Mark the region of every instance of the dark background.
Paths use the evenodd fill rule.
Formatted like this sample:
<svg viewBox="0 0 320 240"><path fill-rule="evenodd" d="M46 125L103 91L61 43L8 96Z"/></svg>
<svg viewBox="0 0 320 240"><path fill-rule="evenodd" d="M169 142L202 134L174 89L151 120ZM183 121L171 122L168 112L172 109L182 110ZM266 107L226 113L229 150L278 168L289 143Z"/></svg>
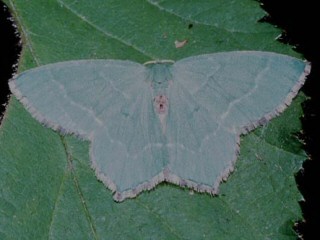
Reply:
<svg viewBox="0 0 320 240"><path fill-rule="evenodd" d="M320 74L320 39L319 35L320 31L320 8L315 4L319 5L319 1L307 0L261 0L263 7L270 15L265 20L283 29L283 35L280 41L291 44L296 47L296 51L301 52L307 60L311 62L312 66L311 73L301 91L311 98L303 104L304 114L303 118L301 119L303 127L303 134L300 136L306 144L305 149L311 160L304 163L303 168L296 176L296 180L299 188L305 199L305 201L300 202L305 220L295 228L298 233L303 235L303 239L308 240L313 239L320 239L320 234L316 232L320 230L320 199L319 194L320 172L320 129L319 125L320 121L320 90L319 86Z"/></svg>
<svg viewBox="0 0 320 240"><path fill-rule="evenodd" d="M318 196L320 191L318 185L320 182L320 129L319 125L320 121L320 90L319 86L320 72L320 36L316 36L320 34L320 9L313 0L260 0L262 7L270 14L260 21L266 21L282 29L283 33L280 41L293 45L298 52L302 53L307 60L311 62L312 66L312 70L302 90L310 99L303 104L304 111L304 115L301 120L303 125L303 133L299 136L305 143L305 149L311 160L304 163L303 168L296 176L297 184L306 201L300 202L305 220L299 223L295 228L299 235L302 235L305 240L320 238L316 231L318 226L320 232L320 200ZM8 79L10 79L14 70L13 66L17 61L21 47L13 23L9 20L10 15L7 9L0 0L0 105L0 120L5 107L3 104L7 103L9 93L8 84Z"/></svg>

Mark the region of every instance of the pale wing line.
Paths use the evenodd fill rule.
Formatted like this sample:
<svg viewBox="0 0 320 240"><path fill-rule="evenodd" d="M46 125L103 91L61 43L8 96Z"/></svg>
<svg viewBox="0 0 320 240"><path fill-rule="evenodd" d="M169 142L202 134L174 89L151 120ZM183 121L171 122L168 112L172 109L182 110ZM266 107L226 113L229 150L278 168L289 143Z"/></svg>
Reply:
<svg viewBox="0 0 320 240"><path fill-rule="evenodd" d="M232 129L228 129L224 128L223 125L223 121L227 116L230 112L232 107L237 103L248 97L255 92L255 91L258 87L259 80L261 76L262 76L264 72L269 70L269 66L270 62L268 60L268 63L266 67L261 71L255 79L255 84L254 88L250 89L246 94L241 97L230 102L226 111L222 114L220 119L218 119L218 125L217 129L211 134L214 134L222 127L227 131L229 132L231 130L231 132L234 132L236 130ZM208 75L208 80L204 83L206 84L201 84L203 85L207 84L209 80L213 75ZM201 105L203 107L208 111L209 111L205 106ZM194 96L198 91L193 94ZM258 118L260 119L259 116ZM243 127L242 125L241 127ZM208 134L207 136L209 136Z"/></svg>
<svg viewBox="0 0 320 240"><path fill-rule="evenodd" d="M218 123L218 124L217 128L213 131L211 132L206 134L203 138L200 143L200 150L202 147L203 141L207 140L212 136L216 134L220 129L222 126L223 128L222 124ZM182 148L180 149L186 150L192 153L194 153L196 152L186 147L182 144L178 142L177 142L173 144L169 143L166 145L170 148L173 148L176 144L176 146ZM178 81L176 81L176 84L180 85L180 88L188 93L193 97L197 92L197 91L194 93L193 94L189 91L184 88L183 84L182 84ZM206 107L200 104L199 104L201 107L208 111L209 111ZM206 82L200 85L203 86L206 84L207 84L209 78L207 78ZM199 90L201 87L197 89ZM228 131L227 129L224 130ZM221 67L217 68L220 69L220 68ZM196 135L194 134L193 134L194 136ZM213 120L211 117L210 118Z"/></svg>
<svg viewBox="0 0 320 240"><path fill-rule="evenodd" d="M209 139L213 136L222 128L235 136L235 141L236 143L234 155L233 159L230 159L230 163L219 175L215 180L212 185L200 184L194 181L183 178L177 175L169 169L163 171L164 176L164 180L168 181L175 184L183 186L186 185L191 188L195 189L196 191L203 192L207 192L214 195L218 193L220 183L228 177L230 173L234 170L234 165L237 158L239 152L239 148L240 140L236 133L230 132L222 126L223 125L218 124L217 128L208 134L205 135L202 139L200 145L200 149L202 148L203 141ZM189 151L193 153L194 152L183 145L178 143L174 144L167 145L172 148L175 145L185 150ZM182 90L189 92L184 89L183 85L177 81L176 83L181 85ZM207 110L207 108L200 105L202 107ZM199 153L202 151L200 150Z"/></svg>
<svg viewBox="0 0 320 240"><path fill-rule="evenodd" d="M118 92L127 99L129 100L129 95L125 93L120 89L118 88L114 85L112 80L108 80L108 81L112 87L116 92ZM144 152L154 146L159 147L159 148L163 146L162 145L161 143L150 143L146 145L145 146L141 151L142 152ZM139 152L135 154L131 157L135 158L141 153ZM105 79L109 79L103 74L100 75ZM114 141L110 136L111 142L115 142ZM127 155L129 154L127 151ZM120 143L119 141L116 142ZM139 73L135 74L138 75L138 74ZM133 79L135 78L133 77L132 77ZM138 100L139 99L135 100L138 101ZM123 144L122 142L121 144Z"/></svg>
<svg viewBox="0 0 320 240"><path fill-rule="evenodd" d="M133 198L137 196L140 192L154 188L157 184L164 181L165 179L165 175L164 170L160 171L160 172L150 179L140 184L139 184L133 188L122 192L118 191L117 186L116 186L114 181L109 176L104 173L100 172L99 168L96 163L96 161L92 161L92 168L95 170L96 174L101 181L114 193L113 197L115 201L121 202L127 198ZM149 149L153 146L160 147L162 146L162 143L158 143L154 144L147 144L141 151L145 151ZM92 154L92 147L90 147L90 156L94 156ZM142 111L141 113L145 112L146 111Z"/></svg>
<svg viewBox="0 0 320 240"><path fill-rule="evenodd" d="M105 75L105 74L104 70L103 72L100 72L99 75L100 76L104 79L106 79L110 84L115 91L120 93L124 98L129 99L130 97L130 96L114 85L114 81L118 81L112 78L113 79L111 79ZM136 74L134 75L131 74L131 79L137 79L141 80L136 76L139 76L140 72L136 72L138 73L134 73ZM125 65L123 71L126 71L126 67ZM116 66L119 67L119 65Z"/></svg>
<svg viewBox="0 0 320 240"><path fill-rule="evenodd" d="M117 92L118 92L126 98L128 99L130 97L122 91L113 84L113 81L109 81L110 84L113 89ZM104 77L106 76L102 74L103 78Z"/></svg>
<svg viewBox="0 0 320 240"><path fill-rule="evenodd" d="M129 47L131 47L137 51L152 59L156 59L156 57L150 55L140 48L114 35L113 34L106 31L102 28L96 25L92 22L90 21L84 16L79 13L73 9L68 5L64 2L60 0L55 0L67 9L76 16L93 28L102 33L108 37L112 38L120 42Z"/></svg>
<svg viewBox="0 0 320 240"><path fill-rule="evenodd" d="M102 120L96 116L95 112L89 108L83 106L77 103L71 98L69 97L67 92L63 84L56 80L52 74L51 75L51 71L49 71L51 76L51 80L57 85L58 85L58 89L59 89L64 92L63 93L64 98L69 100L70 104L88 113L89 116L93 117L93 118L99 125L100 126L107 131L108 131L107 127L104 125ZM127 95L120 90L121 89L116 88L112 82L113 81L109 79L103 75L102 76L103 78L109 82L111 87L117 92L120 92L123 96L127 97ZM109 136L111 141L114 142L114 140ZM124 144L122 143L121 143L122 145Z"/></svg>
<svg viewBox="0 0 320 240"><path fill-rule="evenodd" d="M176 83L178 83L183 90L189 93L193 98L197 93L198 91L208 83L210 77L217 72L221 68L221 64L218 63L219 65L217 69L214 69L214 73L210 73L206 75L206 78L207 80L203 82L196 92L193 93L185 89L181 83L177 81ZM221 123L218 123L218 125L216 129L212 132L205 135L200 144L200 148L202 147L203 141L207 140L212 136L213 136L219 131L221 127L223 127ZM183 145L179 143L175 143L182 149L187 150L191 152L192 153L194 153L194 151L187 148ZM199 105L208 111L207 107L206 107L201 104ZM168 147L172 148L174 144L168 144ZM202 73L198 73L202 75L204 74ZM229 130L227 129L223 128L227 131Z"/></svg>
<svg viewBox="0 0 320 240"><path fill-rule="evenodd" d="M126 172L124 170L127 166L124 164L123 164L121 169L121 173L122 173ZM134 102L133 105L136 105L136 103L139 103L139 97L137 97ZM127 152L127 156L126 156L128 160L129 155L127 147L129 147L125 145ZM124 174L121 174L121 180L126 177ZM112 182L114 183L113 179ZM114 185L116 185L115 183Z"/></svg>
<svg viewBox="0 0 320 240"><path fill-rule="evenodd" d="M234 100L228 104L228 108L227 109L221 116L221 122L225 119L230 112L231 108L236 104L249 97L257 90L259 84L259 80L260 80L264 73L270 69L269 64L270 66L270 62L269 60L265 68L260 72L259 73L257 77L256 77L254 81L255 85L254 88L250 89L246 94L239 98Z"/></svg>
<svg viewBox="0 0 320 240"><path fill-rule="evenodd" d="M301 74L299 78L297 83L292 87L284 100L280 105L275 108L275 110L263 115L255 121L249 126L241 126L240 125L241 129L240 133L243 134L247 133L247 132L252 130L258 126L259 125L261 125L260 120L264 119L269 120L278 115L285 110L288 105L296 95L299 90L305 81L306 76L310 73L311 65L307 62L304 70ZM265 69L259 73L259 75L268 70L270 66L270 61L268 61L268 62ZM224 113L226 116L231 109L230 102L227 111ZM246 95L241 98L243 98L247 97L253 93L252 91L249 91ZM200 88L195 92L193 93L189 92L193 95L197 94ZM255 81L256 85L255 88L257 88L257 81L260 80L256 78ZM256 52L254 51L237 51L240 52ZM206 107L201 105L203 107L208 110ZM238 99L237 99L232 102L237 101L238 101ZM220 126L222 123L221 121L221 124L219 123ZM274 55L278 55L280 54L276 54ZM207 80L206 83L208 82Z"/></svg>
<svg viewBox="0 0 320 240"><path fill-rule="evenodd" d="M35 53L35 52L31 43L31 41L29 37L28 31L25 29L19 16L19 14L15 14L15 19L16 17L20 25L21 29L26 41L25 40L25 44L29 49L31 54L37 65L40 66L41 64ZM14 13L16 13L18 12L16 8L12 2L13 1L9 0L10 5Z"/></svg>
<svg viewBox="0 0 320 240"><path fill-rule="evenodd" d="M150 143L146 145L145 146L141 151L141 153L142 153L152 148L153 147L161 148L163 145L162 143ZM132 158L136 159L140 153L140 152L135 153L137 154L132 155Z"/></svg>
<svg viewBox="0 0 320 240"><path fill-rule="evenodd" d="M69 97L65 88L64 85L59 82L52 77L52 81L55 82L64 93L64 97L69 100L70 104L88 113L89 116L93 117L93 118L99 126L103 128L108 134L108 136L110 140L110 142L114 143L115 142L125 147L128 156L128 151L127 146L123 143L119 141L112 138L109 134L109 129L104 124L102 120L96 116L95 112L88 108L81 105L77 103L71 98ZM90 133L84 134L80 132L75 132L75 134L77 134L83 137L84 136L91 141L92 141L92 137L91 135L93 131L93 128ZM109 84L115 89L113 90L118 91L122 94L125 95L122 91L117 88L115 88L113 84ZM67 129L64 129L67 133L70 132L74 132ZM106 80L110 83L113 82L110 80ZM59 126L61 127L63 128L63 126Z"/></svg>
<svg viewBox="0 0 320 240"><path fill-rule="evenodd" d="M207 133L200 141L200 142L197 141L198 144L199 142L200 148L201 150L202 148L203 141L208 139L212 135L216 134L217 130L218 132L219 127L212 132L211 133ZM193 98L193 96L189 91L185 89L183 85L181 83L177 82L178 85L180 85L180 89L186 92L187 93L189 93ZM186 147L182 144L178 143L178 146L181 145L180 147L183 149L186 149L192 153L194 153L196 152ZM191 128L192 132L191 132L195 139L197 139L195 132L195 130ZM196 100L195 102L198 104ZM199 104L201 107L203 106ZM205 81L208 82L208 81L209 80ZM206 109L208 111L205 107L204 109ZM181 94L180 97L181 99ZM213 120L212 118L211 120Z"/></svg>
<svg viewBox="0 0 320 240"><path fill-rule="evenodd" d="M70 104L82 110L83 110L88 113L88 115L93 117L93 118L101 127L105 128L105 126L103 126L103 124L102 120L99 119L92 110L77 103L71 98L69 97L65 88L63 84L62 84L53 77L51 73L51 78L52 82L56 84L63 93L64 98L69 100Z"/></svg>

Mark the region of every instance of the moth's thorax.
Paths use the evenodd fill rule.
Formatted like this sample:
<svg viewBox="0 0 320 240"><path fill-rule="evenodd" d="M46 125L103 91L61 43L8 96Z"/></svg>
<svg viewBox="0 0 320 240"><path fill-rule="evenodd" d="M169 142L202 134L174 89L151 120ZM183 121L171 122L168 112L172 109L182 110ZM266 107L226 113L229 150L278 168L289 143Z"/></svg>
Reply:
<svg viewBox="0 0 320 240"><path fill-rule="evenodd" d="M162 62L151 62L147 64L146 63L147 71L147 80L148 82L149 80L152 91L154 108L156 113L159 115L166 116L168 112L169 104L169 100L167 94L169 86L170 88L170 84L172 81L172 75L171 71L172 63L171 61L164 61Z"/></svg>
<svg viewBox="0 0 320 240"><path fill-rule="evenodd" d="M161 61L149 62L145 64L147 71L147 80L150 84L153 99L152 100L155 113L157 114L160 120L163 134L165 134L166 130L166 118L168 114L169 106L168 89L172 81L172 74L171 70L173 61Z"/></svg>
<svg viewBox="0 0 320 240"><path fill-rule="evenodd" d="M151 87L156 91L161 89L165 89L169 87L169 82L172 81L172 75L171 70L172 66L172 62L164 61L162 62L152 62L148 63L145 65L147 69L147 81L151 83Z"/></svg>

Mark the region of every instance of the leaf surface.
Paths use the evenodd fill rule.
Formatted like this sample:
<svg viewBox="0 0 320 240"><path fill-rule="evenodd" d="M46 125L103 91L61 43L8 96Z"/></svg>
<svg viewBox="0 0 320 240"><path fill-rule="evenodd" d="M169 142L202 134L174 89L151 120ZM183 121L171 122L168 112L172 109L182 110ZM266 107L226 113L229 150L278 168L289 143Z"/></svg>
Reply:
<svg viewBox="0 0 320 240"><path fill-rule="evenodd" d="M295 221L302 218L298 202L302 197L297 189L294 177L306 156L294 134L300 130L301 103L305 97L299 96L281 116L241 139L241 154L237 161L234 172L221 187L219 196L213 197L206 194L200 194L168 184L162 184L152 191L143 193L136 198L119 204L113 201L111 192L95 177L94 172L90 167L88 142L79 140L72 136L62 136L36 122L15 98L11 98L0 129L0 189L0 238L53 239L254 239L296 239L296 235L292 228ZM5 0L14 15L23 38L24 48L19 65L19 71L50 63L75 59L127 59L141 63L154 59L179 59L200 54L234 50L264 50L298 56L290 47L274 40L281 33L271 25L257 21L265 15L256 1L244 0L233 1L227 4L223 1L140 1L47 1ZM175 41L189 40L182 48L176 48Z"/></svg>

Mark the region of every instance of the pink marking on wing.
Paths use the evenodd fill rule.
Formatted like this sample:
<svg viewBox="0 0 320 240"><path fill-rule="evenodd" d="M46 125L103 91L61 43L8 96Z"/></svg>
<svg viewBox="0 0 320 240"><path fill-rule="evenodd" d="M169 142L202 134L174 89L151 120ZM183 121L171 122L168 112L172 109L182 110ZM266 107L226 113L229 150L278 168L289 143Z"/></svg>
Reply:
<svg viewBox="0 0 320 240"><path fill-rule="evenodd" d="M154 105L155 109L158 114L166 114L168 111L169 102L167 97L164 95L159 95L154 98Z"/></svg>

